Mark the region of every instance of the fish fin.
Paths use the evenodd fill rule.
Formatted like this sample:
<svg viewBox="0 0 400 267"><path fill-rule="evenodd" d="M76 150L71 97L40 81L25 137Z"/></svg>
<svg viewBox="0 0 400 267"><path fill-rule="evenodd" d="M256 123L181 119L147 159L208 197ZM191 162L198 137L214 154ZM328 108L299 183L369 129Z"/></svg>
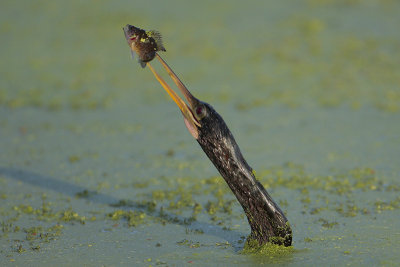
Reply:
<svg viewBox="0 0 400 267"><path fill-rule="evenodd" d="M145 68L147 64L147 63L140 60L139 61L139 62L142 68Z"/></svg>
<svg viewBox="0 0 400 267"><path fill-rule="evenodd" d="M166 50L163 45L162 38L162 36L160 32L153 30L149 31L147 33L148 36L153 38L155 41L157 45L157 51L166 51Z"/></svg>

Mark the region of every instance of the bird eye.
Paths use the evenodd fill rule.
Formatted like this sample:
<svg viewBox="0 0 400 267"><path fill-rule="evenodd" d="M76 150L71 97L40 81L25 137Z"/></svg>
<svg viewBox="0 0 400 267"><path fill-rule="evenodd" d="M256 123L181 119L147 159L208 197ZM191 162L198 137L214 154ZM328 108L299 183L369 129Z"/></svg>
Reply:
<svg viewBox="0 0 400 267"><path fill-rule="evenodd" d="M206 113L206 109L202 106L197 106L195 110L196 114L196 117L199 119L201 119L205 117Z"/></svg>
<svg viewBox="0 0 400 267"><path fill-rule="evenodd" d="M201 107L197 107L196 110L197 115L201 115L201 114L203 110L203 108Z"/></svg>

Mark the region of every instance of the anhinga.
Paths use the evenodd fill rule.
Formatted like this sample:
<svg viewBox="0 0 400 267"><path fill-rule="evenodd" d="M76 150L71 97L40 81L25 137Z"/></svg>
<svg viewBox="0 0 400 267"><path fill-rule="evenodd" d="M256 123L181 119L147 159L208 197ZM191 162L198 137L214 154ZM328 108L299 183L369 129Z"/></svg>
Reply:
<svg viewBox="0 0 400 267"><path fill-rule="evenodd" d="M180 98L154 69L148 61L147 64L154 75L163 87L178 106L183 115L186 126L191 134L197 141L205 153L223 177L241 205L246 215L251 228L250 240L256 240L261 245L269 242L281 245L290 246L292 241L292 231L287 219L282 211L267 192L262 184L255 178L252 168L248 165L241 152L232 134L223 119L214 109L210 104L201 101L193 96L168 65L157 53L156 56L187 100L188 105Z"/></svg>
<svg viewBox="0 0 400 267"><path fill-rule="evenodd" d="M160 34L156 31L146 31L128 24L123 29L127 40L132 52L136 52L140 63L142 67L148 66L162 86L178 106L183 115L186 126L191 134L197 141L203 150L223 177L243 208L251 228L250 240L256 240L261 245L269 242L281 245L290 246L292 241L292 231L285 216L279 207L272 199L263 186L255 177L251 168L243 157L239 148L233 136L221 116L216 112L212 106L194 97L162 58L158 55L157 51L165 51ZM188 102L188 105L179 97L151 66L150 62L155 56L159 60Z"/></svg>

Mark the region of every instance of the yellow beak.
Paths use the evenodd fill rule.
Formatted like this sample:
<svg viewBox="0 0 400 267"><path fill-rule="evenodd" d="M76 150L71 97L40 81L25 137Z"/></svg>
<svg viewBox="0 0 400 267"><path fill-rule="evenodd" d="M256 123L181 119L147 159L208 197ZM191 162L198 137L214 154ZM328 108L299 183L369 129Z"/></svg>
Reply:
<svg viewBox="0 0 400 267"><path fill-rule="evenodd" d="M162 58L157 54L156 55L157 59L159 60L181 92L189 103L190 107L178 96L158 73L154 69L148 61L147 63L148 67L165 90L174 101L177 105L181 111L185 119L185 122L189 123L195 129L198 127L202 127L198 120L194 116L192 111L196 105L199 101L193 96L179 78Z"/></svg>

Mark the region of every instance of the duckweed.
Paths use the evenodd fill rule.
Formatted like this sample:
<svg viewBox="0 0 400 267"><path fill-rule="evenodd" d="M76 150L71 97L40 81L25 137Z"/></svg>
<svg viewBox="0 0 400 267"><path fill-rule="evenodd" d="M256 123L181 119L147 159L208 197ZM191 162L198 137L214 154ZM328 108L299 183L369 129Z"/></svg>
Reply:
<svg viewBox="0 0 400 267"><path fill-rule="evenodd" d="M33 241L48 242L55 239L59 236L61 235L61 230L62 230L64 226L59 224L57 224L53 226L46 229L45 229L41 226L40 226L25 228L23 230L26 234L26 240L29 241Z"/></svg>
<svg viewBox="0 0 400 267"><path fill-rule="evenodd" d="M333 211L345 217L354 217L358 215L366 215L371 213L373 206L375 211L390 210L397 207L395 202L380 202L358 205L350 201L351 195L363 192L381 190L397 190L397 184L384 184L378 177L373 169L367 168L352 169L345 173L336 173L326 176L314 176L307 174L304 167L290 162L284 165L257 172L260 180L268 187L282 187L297 191L302 197L298 198L304 206L304 210L313 215L324 214L323 211ZM211 221L227 230L231 229L228 222L233 214L233 207L238 205L224 181L220 176L202 179L194 185L189 182L191 178L181 178L169 180L166 188L153 190L141 196L145 199L150 199L147 202L143 200L137 201L122 200L112 206L117 207L124 206L138 208L150 212L159 223L173 222L183 224L189 224L196 219L199 214L203 212L209 215ZM340 226L334 222L330 222L322 217L318 222L323 227L329 229L335 226ZM196 195L203 196L208 193L213 198L205 203L196 202ZM325 193L341 196L341 201L331 201ZM279 202L288 208L291 204L283 199ZM182 219L177 218L177 214L185 214ZM119 215L119 219L128 219ZM158 208L159 212L155 213Z"/></svg>
<svg viewBox="0 0 400 267"><path fill-rule="evenodd" d="M217 247L226 248L233 246L227 241L225 242L218 242L215 244Z"/></svg>
<svg viewBox="0 0 400 267"><path fill-rule="evenodd" d="M291 163L282 166L274 167L267 170L257 172L262 183L271 188L284 188L293 192L297 192L304 211L314 216L319 215L313 222L326 230L342 227L339 223L323 217L325 211L333 211L344 217L351 218L359 215L378 214L382 212L400 209L400 198L396 196L392 199L380 199L365 203L354 203L352 195L370 191L397 192L400 185L384 183L372 168L357 168L344 173L333 173L327 176L315 176L308 174L302 166ZM231 227L230 222L233 216L244 220L243 214L239 214L233 212L234 207L239 205L221 177L214 177L199 179L195 185L191 182L192 178L186 177L167 181L162 190L157 189L138 194L140 196L134 200L122 199L110 206L118 209L105 214L105 218L115 221L126 221L126 227L136 227L149 221L157 222L161 224L172 223L183 225L191 225L200 213L208 215L211 223L218 225L227 231L232 231L236 227ZM28 204L20 204L12 207L11 211L14 215L1 222L2 237L20 231L20 227L14 223L22 216L33 216L40 220L51 222L63 222L84 224L101 219L102 212L95 212L96 216L83 216L70 208L57 211L48 200L46 195L42 195L42 205L38 208ZM63 226L58 224L51 228L35 227L22 229L26 234L26 240L37 242L48 242L54 239L62 233ZM272 257L279 257L283 255L292 253L292 250L269 244L263 247L254 246L251 240L247 240L243 253L266 253ZM186 239L177 243L192 248L198 248L202 244ZM198 228L194 229L186 228L186 234L195 235L204 233L204 229ZM76 193L76 198L86 198L95 193L87 190ZM209 199L205 202L198 201L197 197L209 194ZM40 243L30 245L32 251L40 250ZM217 242L216 246L225 248L231 245ZM290 208L291 204L283 199L279 202ZM306 237L303 242L311 242L316 240ZM335 200L327 196L327 194L340 197ZM123 210L122 207L135 210ZM279 240L270 239L272 243ZM146 183L144 189L150 184ZM239 239L238 244L243 242Z"/></svg>
<svg viewBox="0 0 400 267"><path fill-rule="evenodd" d="M280 162L282 158L294 158L310 152L304 146L313 133L304 131L339 122L337 130L349 136L337 136L329 141L342 143L333 153L336 158L323 166L315 166L320 160L315 151L302 158L301 162L317 160L306 166L324 171L317 175L296 164L258 169L256 175L287 214L290 221L294 223L294 245L313 247L312 252L302 254L294 260L289 256L284 265L309 264L327 262L354 264L370 257L370 264L393 265L398 258L394 252L397 239L381 228L396 222L399 205L398 167L393 165L398 152L383 149L390 144L397 145L395 117L400 112L399 67L399 37L395 27L398 23L398 2L391 0L364 1L356 0L307 0L295 5L268 3L264 9L260 5L213 3L212 9L197 5L200 13L208 9L217 20L210 19L193 34L187 25L160 16L150 24L163 25L166 37L171 42L170 63L200 98L214 103L234 132L251 165L261 166L263 160L253 161L254 157L272 155L272 162ZM1 30L4 54L0 84L1 130L4 145L1 169L0 188L0 236L5 264L52 260L62 262L59 255L80 254L88 261L87 246L77 247L73 237L66 236L50 250L43 242L49 226L60 223L76 233L110 224L128 227L128 218L123 216L114 221L107 215L119 209L145 213L144 222L190 224L193 218L199 219L191 225L210 234L208 226L218 233L220 247L224 248L224 234L233 240L240 233L248 233L248 227L240 206L221 177L207 177L216 172L187 138L182 143L160 144L161 137L169 138L176 128L163 132L168 122L151 123L152 119L175 114L150 75L132 71L127 57L125 63L120 60L127 53L118 49L122 42L118 25L131 16L124 5L113 5L112 10L101 1L89 10L86 4L68 4L67 10L61 1L28 5L10 1L4 3ZM227 265L259 265L262 260L251 262L252 256L232 256L243 244L222 254L215 253L217 245L213 238L210 254L179 253L179 257L173 257L174 243L180 239L209 238L188 230L187 235L157 248L159 254L171 261L160 265L207 264L214 260L222 262L227 255ZM255 123L260 125L274 119L275 114L279 119L278 128L269 128L264 134L272 138L299 125L299 132L293 131L293 146L267 141L273 147L250 145L244 148L242 138L252 138L256 143L262 140ZM9 179L7 171L8 167L40 173L61 183L27 183L18 175L21 180ZM135 248L105 242L111 248L121 247L115 255L140 254L131 263L140 265L159 264L151 251L144 254ZM136 1L141 11L138 20L146 22L149 13L162 14L163 4L148 9ZM366 233L343 242L334 236L341 232L345 235L356 228ZM99 194L92 198L89 190L55 187L67 184L92 188L98 183ZM38 239L26 240L24 229L42 226ZM113 228L114 233L104 233L110 241L124 233L139 230ZM366 131L364 135L345 124L351 121L350 117ZM87 156L84 151L99 151L99 160ZM41 204L38 189L48 192L48 198ZM236 107L245 122L239 123L231 105ZM42 31L23 31L28 22ZM61 24L56 22L57 30L49 21L61 14ZM127 259L107 258L108 266ZM324 120L314 126L311 117L319 120L325 117L339 121ZM261 150L270 148L277 151L277 157ZM170 225L164 229L193 229L188 226L175 227ZM194 175L175 182L175 175ZM140 118L140 114L159 110L147 118ZM52 128L38 126L45 121L51 122ZM154 142L151 148L144 145L150 137ZM139 234L129 235L135 245ZM180 246L181 251L201 251ZM361 164L359 169L345 170L357 164ZM94 170L86 176L83 167ZM18 193L31 192L29 199ZM236 41L238 31L244 42ZM346 142L350 152L341 150ZM17 10L21 11L19 16L10 16ZM94 217L89 209L98 209ZM72 127L63 129L68 120ZM328 146L321 144L322 154ZM132 126L141 121L145 126ZM276 14L264 16L268 10ZM236 23L246 17L246 23ZM84 143L93 147L78 147ZM115 207L103 205L115 202ZM190 198L179 190L189 192ZM281 135L280 141L290 137ZM329 171L329 165L338 169ZM33 175L27 181L36 181ZM71 22L70 13L76 14ZM375 124L381 118L383 123Z"/></svg>
<svg viewBox="0 0 400 267"><path fill-rule="evenodd" d="M208 201L206 205L206 209L209 214L212 215L216 214L216 213L218 209L216 204L210 201Z"/></svg>
<svg viewBox="0 0 400 267"><path fill-rule="evenodd" d="M24 249L22 245L19 245L17 249L18 254L19 253L22 253L26 251L26 249Z"/></svg>
<svg viewBox="0 0 400 267"><path fill-rule="evenodd" d="M59 220L61 221L68 222L76 222L74 221L81 223L81 224L85 224L86 220L86 218L85 216L81 216L76 212L71 209L69 209L62 212L61 212Z"/></svg>
<svg viewBox="0 0 400 267"><path fill-rule="evenodd" d="M3 235L5 235L6 237L7 233L8 233L12 232L13 224L10 222L6 221L2 221L1 224L1 228Z"/></svg>
<svg viewBox="0 0 400 267"><path fill-rule="evenodd" d="M387 210L392 210L399 209L400 207L400 197L396 197L395 199L388 202L386 201L380 201L382 200L377 201L374 203L376 211L379 212L381 212Z"/></svg>
<svg viewBox="0 0 400 267"><path fill-rule="evenodd" d="M85 189L86 190L84 190L81 192L76 193L75 196L78 198L88 198L98 193L94 191L90 191Z"/></svg>
<svg viewBox="0 0 400 267"><path fill-rule="evenodd" d="M68 159L70 163L75 163L79 161L80 161L80 157L76 155L70 155Z"/></svg>
<svg viewBox="0 0 400 267"><path fill-rule="evenodd" d="M318 221L319 222L321 222L321 225L326 228L333 228L333 227L338 225L338 223L336 222L330 222L329 224L328 220L327 220L323 218L319 218Z"/></svg>
<svg viewBox="0 0 400 267"><path fill-rule="evenodd" d="M185 232L187 233L185 234L204 234L204 231L201 229L192 229L186 228Z"/></svg>
<svg viewBox="0 0 400 267"><path fill-rule="evenodd" d="M281 186L292 189L300 190L300 193L307 194L309 189L320 190L330 193L340 195L347 193L352 193L358 190L367 191L375 191L383 189L383 182L376 176L375 171L369 168L351 170L346 174L342 174L323 176L311 176L305 173L305 171L302 166L291 166L290 164L283 167L274 167L270 169L262 171L259 178L264 183L266 187L277 187Z"/></svg>
<svg viewBox="0 0 400 267"><path fill-rule="evenodd" d="M195 242L191 240L185 239L184 240L178 241L177 244L181 246L186 246L190 248L200 248L198 247L202 246L199 242Z"/></svg>
<svg viewBox="0 0 400 267"><path fill-rule="evenodd" d="M294 252L294 248L291 246L287 247L278 245L271 243L267 243L263 245L260 246L257 240L248 239L245 244L244 249L243 247L242 253L247 254L258 254L267 256L271 258L284 257L288 256Z"/></svg>
<svg viewBox="0 0 400 267"><path fill-rule="evenodd" d="M131 227L132 226L134 227L144 223L145 222L146 214L142 212L131 211L117 210L113 212L106 215L112 220L118 220L123 219L127 220L127 225Z"/></svg>
<svg viewBox="0 0 400 267"><path fill-rule="evenodd" d="M203 209L202 205L196 202L193 207L193 215L196 215L200 213Z"/></svg>

